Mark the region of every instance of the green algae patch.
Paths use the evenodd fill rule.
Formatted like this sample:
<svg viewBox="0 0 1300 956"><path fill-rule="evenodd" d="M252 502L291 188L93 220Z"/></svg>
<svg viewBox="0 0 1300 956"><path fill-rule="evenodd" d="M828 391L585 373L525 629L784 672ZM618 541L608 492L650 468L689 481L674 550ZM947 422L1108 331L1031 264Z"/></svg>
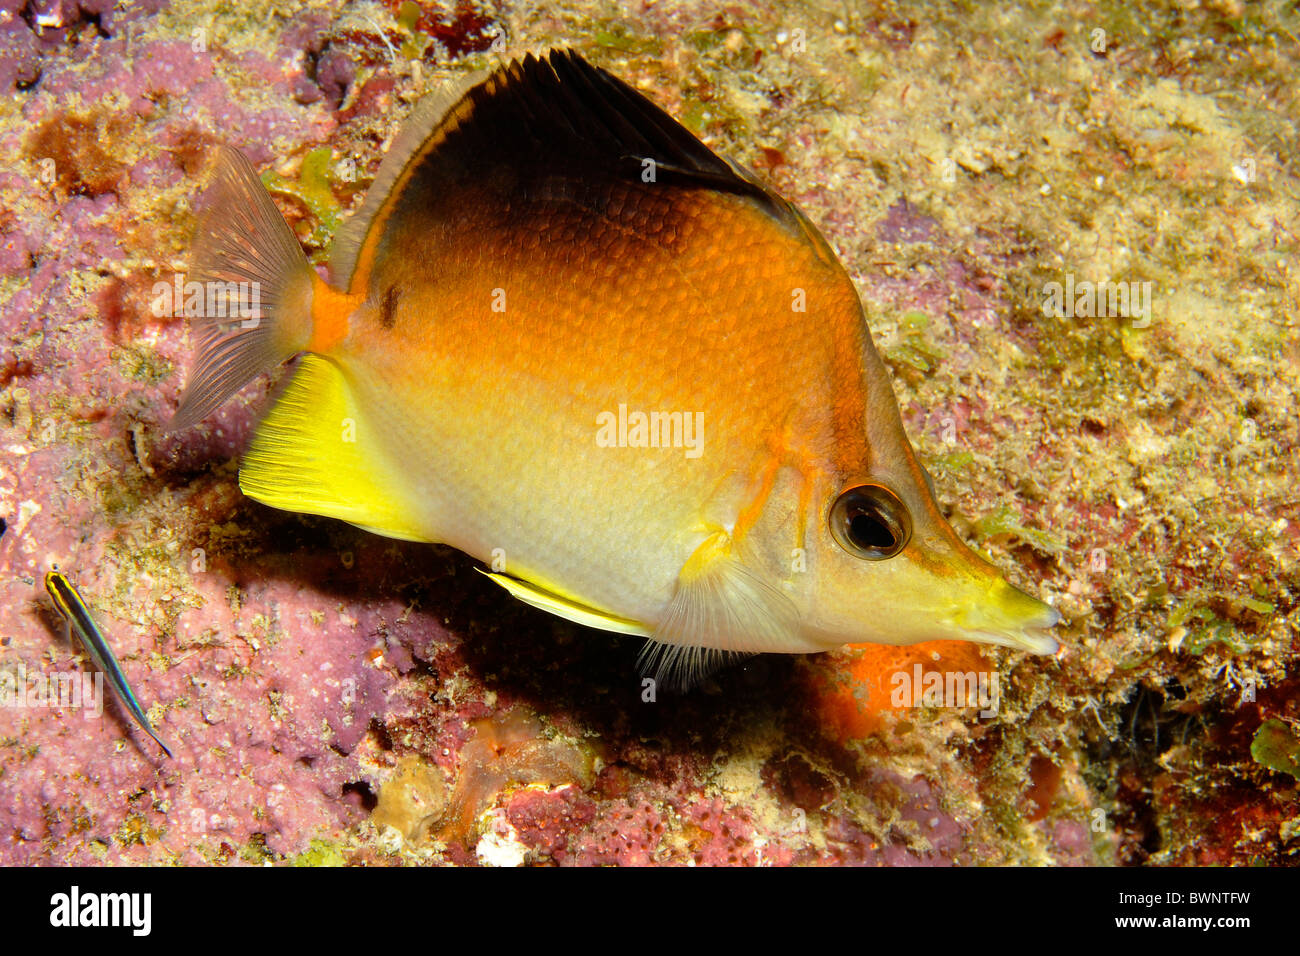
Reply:
<svg viewBox="0 0 1300 956"><path fill-rule="evenodd" d="M1189 598L1180 603L1169 616L1169 625L1173 628L1185 628L1186 634L1180 645L1182 649L1194 655L1200 655L1214 645L1223 645L1231 654L1240 654L1250 650L1264 638L1265 634L1253 635L1243 632L1240 624L1228 619L1237 617L1242 609L1264 617L1275 612L1274 604L1248 597L1235 596L1220 599L1226 618L1212 608L1204 597Z"/></svg>
<svg viewBox="0 0 1300 956"><path fill-rule="evenodd" d="M921 311L909 311L901 316L897 323L897 331L891 342L883 348L885 358L895 366L907 366L925 374L932 372L947 354L942 348L930 341L927 335L930 323L930 317Z"/></svg>
<svg viewBox="0 0 1300 956"><path fill-rule="evenodd" d="M974 461L974 456L970 451L961 450L942 454L933 455L928 459L929 469L933 474L937 473L943 476L955 476L959 474Z"/></svg>
<svg viewBox="0 0 1300 956"><path fill-rule="evenodd" d="M1004 506L978 520L973 527L981 539L995 538L1004 536L1017 539L1043 553L1051 555L1059 555L1065 552L1065 545L1055 536L1042 530L1029 528L1021 524L1010 507Z"/></svg>
<svg viewBox="0 0 1300 956"><path fill-rule="evenodd" d="M1255 761L1268 769L1288 774L1300 781L1300 740L1289 726L1277 719L1270 719L1260 726L1252 741L1250 752Z"/></svg>
<svg viewBox="0 0 1300 956"><path fill-rule="evenodd" d="M245 847L240 849L238 855L240 860L252 865L261 865L275 861L275 854L266 847L266 837L264 833L253 833Z"/></svg>
<svg viewBox="0 0 1300 956"><path fill-rule="evenodd" d="M626 54L634 54L658 57L663 53L663 43L655 37L643 36L635 31L624 21L615 19L602 22L597 21L590 35L591 40L596 46Z"/></svg>
<svg viewBox="0 0 1300 956"><path fill-rule="evenodd" d="M397 24L407 34L401 45L401 55L408 60L421 60L432 41L431 38L419 32L418 26L421 14L420 6L412 0L406 0L399 8L396 16Z"/></svg>
<svg viewBox="0 0 1300 956"><path fill-rule="evenodd" d="M273 171L267 171L262 176L262 181L269 192L295 200L305 208L314 223L304 242L322 255L342 221L342 207L334 192L335 172L332 152L329 147L317 147L304 156L297 181L291 180Z"/></svg>
<svg viewBox="0 0 1300 956"><path fill-rule="evenodd" d="M319 839L313 839L306 851L289 861L289 865L304 867L339 867L344 866L348 863L341 849L333 843Z"/></svg>

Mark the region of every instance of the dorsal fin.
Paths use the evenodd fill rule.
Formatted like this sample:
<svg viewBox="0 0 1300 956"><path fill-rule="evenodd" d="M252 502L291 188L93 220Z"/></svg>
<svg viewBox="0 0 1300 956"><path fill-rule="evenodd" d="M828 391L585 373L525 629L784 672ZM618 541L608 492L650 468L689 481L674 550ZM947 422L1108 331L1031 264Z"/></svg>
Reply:
<svg viewBox="0 0 1300 956"><path fill-rule="evenodd" d="M392 187L418 152L423 152L452 109L464 96L467 91L483 81L487 74L483 71L477 71L461 82L427 94L421 99L391 143L359 209L345 222L335 235L330 249L329 266L332 279L345 288L349 286L361 246L381 207L397 194Z"/></svg>
<svg viewBox="0 0 1300 956"><path fill-rule="evenodd" d="M442 203L462 185L499 182L511 189L540 188L548 176L597 181L644 183L649 168L655 184L690 189L708 189L745 196L782 223L804 232L802 221L792 206L766 189L750 174L715 154L688 130L632 87L569 50L555 50L540 58L530 55L494 70L490 75L473 77L464 92L436 93L423 99L390 150L360 211L338 236L330 261L335 282L351 287L359 266L362 273L401 197L413 189Z"/></svg>

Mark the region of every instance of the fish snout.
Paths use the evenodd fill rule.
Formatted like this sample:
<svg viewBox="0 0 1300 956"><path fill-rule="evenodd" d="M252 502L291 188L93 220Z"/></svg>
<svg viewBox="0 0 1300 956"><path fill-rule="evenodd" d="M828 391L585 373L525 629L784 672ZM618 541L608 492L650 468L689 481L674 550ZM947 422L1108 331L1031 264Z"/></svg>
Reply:
<svg viewBox="0 0 1300 956"><path fill-rule="evenodd" d="M1020 590L999 578L989 591L985 599L963 609L954 622L959 629L966 632L966 639L995 644L1042 655L1055 654L1060 648L1059 642L1047 632L1061 622L1062 616L1058 610Z"/></svg>

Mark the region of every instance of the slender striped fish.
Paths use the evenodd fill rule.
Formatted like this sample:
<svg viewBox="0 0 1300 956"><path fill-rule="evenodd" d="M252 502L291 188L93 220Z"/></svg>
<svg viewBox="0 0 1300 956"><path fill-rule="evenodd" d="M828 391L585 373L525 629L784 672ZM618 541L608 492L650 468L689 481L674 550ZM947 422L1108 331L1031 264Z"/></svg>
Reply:
<svg viewBox="0 0 1300 956"><path fill-rule="evenodd" d="M63 616L70 631L74 631L97 669L104 674L118 699L136 721L155 741L170 758L174 755L151 726L139 702L132 691L113 652L92 617L86 604L73 584L56 566L45 575L45 586L56 607Z"/></svg>

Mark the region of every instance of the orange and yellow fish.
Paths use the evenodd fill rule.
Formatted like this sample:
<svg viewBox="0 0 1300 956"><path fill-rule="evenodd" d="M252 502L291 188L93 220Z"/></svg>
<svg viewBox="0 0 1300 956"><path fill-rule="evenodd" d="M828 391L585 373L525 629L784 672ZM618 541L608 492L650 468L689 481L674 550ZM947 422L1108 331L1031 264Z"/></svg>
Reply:
<svg viewBox="0 0 1300 956"><path fill-rule="evenodd" d="M451 545L492 566L491 578L523 601L584 625L649 638L648 654L664 677L687 682L721 656L756 652L811 653L858 641L903 644L951 637L1051 654L1057 611L1009 585L995 568L964 545L940 513L909 441L852 281L822 236L797 208L718 155L631 87L568 50L509 63L457 94L427 97L393 145L362 206L331 247L328 283L317 275L245 157L223 149L199 232L194 277L228 291L223 317L199 318L197 359L172 427L193 426L257 375L305 352L287 387L259 425L239 471L242 491L274 507L338 518L386 536Z"/></svg>

